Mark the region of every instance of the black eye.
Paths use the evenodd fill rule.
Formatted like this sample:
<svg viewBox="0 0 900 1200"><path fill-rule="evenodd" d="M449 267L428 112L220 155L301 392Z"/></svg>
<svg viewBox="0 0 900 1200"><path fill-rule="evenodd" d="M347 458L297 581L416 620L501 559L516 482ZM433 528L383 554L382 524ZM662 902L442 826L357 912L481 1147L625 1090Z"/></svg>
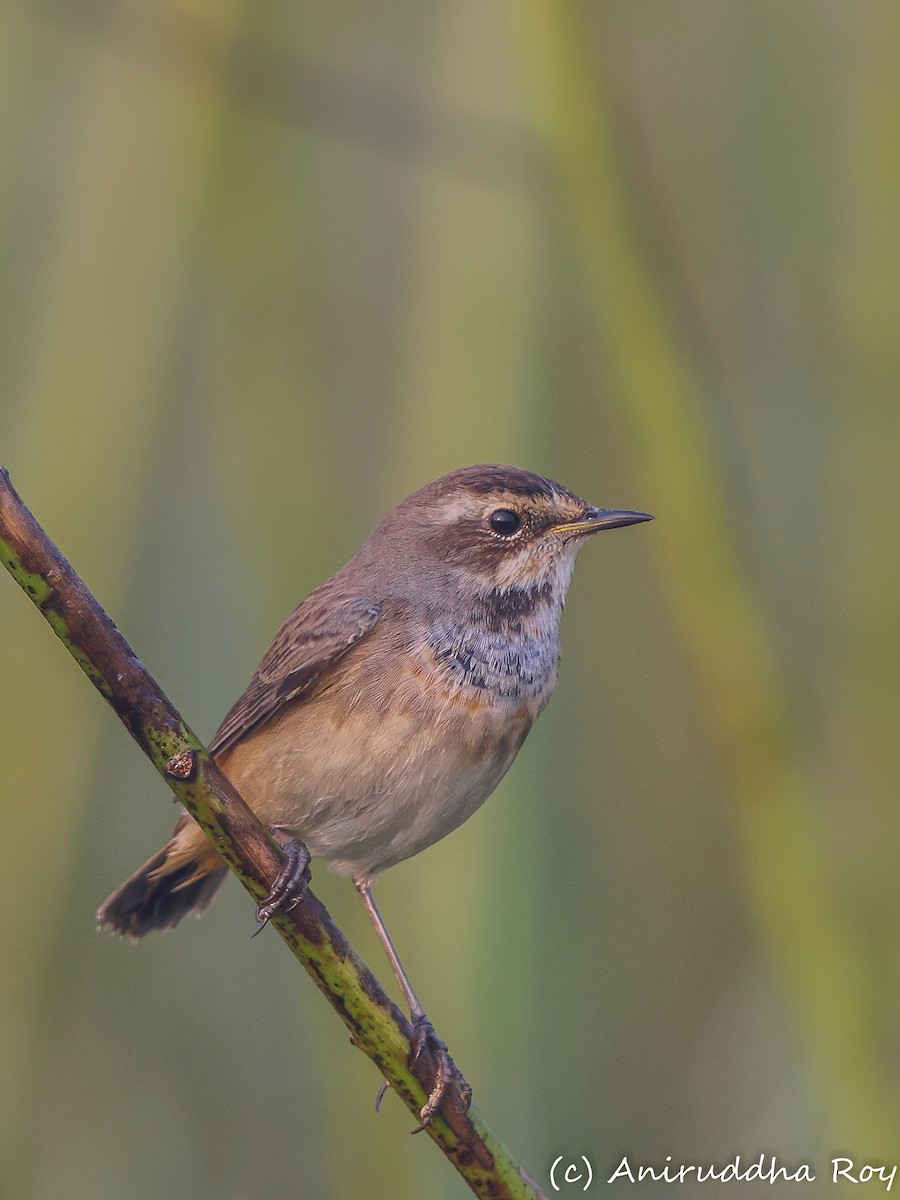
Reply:
<svg viewBox="0 0 900 1200"><path fill-rule="evenodd" d="M489 523L493 531L499 535L506 537L512 536L518 531L522 523L521 517L512 510L502 508L494 511L489 518Z"/></svg>

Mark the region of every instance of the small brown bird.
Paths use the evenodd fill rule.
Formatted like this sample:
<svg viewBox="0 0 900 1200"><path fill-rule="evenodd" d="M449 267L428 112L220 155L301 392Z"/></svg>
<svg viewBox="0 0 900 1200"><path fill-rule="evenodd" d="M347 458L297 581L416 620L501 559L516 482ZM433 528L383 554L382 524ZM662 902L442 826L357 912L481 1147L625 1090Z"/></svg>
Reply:
<svg viewBox="0 0 900 1200"><path fill-rule="evenodd" d="M311 855L353 880L390 960L420 1039L432 1038L439 1057L439 1082L422 1112L422 1128L441 1101L452 1064L426 1018L372 897L372 883L384 870L435 843L472 815L499 783L555 688L559 655L558 624L577 553L589 534L652 519L647 513L593 508L567 489L530 471L508 466L473 466L448 474L409 496L382 520L354 558L299 605L281 627L250 684L223 721L209 748L250 806L287 848L287 867L256 915L263 922L296 896ZM226 868L199 826L184 813L169 842L107 899L98 912L100 925L135 939L151 930L174 926L188 912L202 913L226 875Z"/></svg>

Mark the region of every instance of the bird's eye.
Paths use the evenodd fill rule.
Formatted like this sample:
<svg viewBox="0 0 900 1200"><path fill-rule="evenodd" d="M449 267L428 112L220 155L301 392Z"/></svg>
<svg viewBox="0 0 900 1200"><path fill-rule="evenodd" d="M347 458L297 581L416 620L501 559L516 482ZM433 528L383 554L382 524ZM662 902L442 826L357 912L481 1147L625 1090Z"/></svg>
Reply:
<svg viewBox="0 0 900 1200"><path fill-rule="evenodd" d="M522 520L518 513L508 509L500 508L491 513L489 520L490 527L497 534L504 537L509 537L516 533L521 526Z"/></svg>

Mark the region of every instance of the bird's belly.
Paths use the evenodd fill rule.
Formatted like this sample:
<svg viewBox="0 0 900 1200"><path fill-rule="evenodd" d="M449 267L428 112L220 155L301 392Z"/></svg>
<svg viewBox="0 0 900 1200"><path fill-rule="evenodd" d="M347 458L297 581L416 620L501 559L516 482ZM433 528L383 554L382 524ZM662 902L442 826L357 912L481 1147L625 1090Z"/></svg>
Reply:
<svg viewBox="0 0 900 1200"><path fill-rule="evenodd" d="M403 704L403 687L392 692L389 705L364 692L347 706L328 696L286 710L256 735L235 747L223 765L248 803L266 824L283 826L305 841L314 857L323 858L336 871L357 877L374 875L429 846L461 824L484 802L512 762L533 720L535 706L485 703L485 698L444 697L436 708L421 701Z"/></svg>

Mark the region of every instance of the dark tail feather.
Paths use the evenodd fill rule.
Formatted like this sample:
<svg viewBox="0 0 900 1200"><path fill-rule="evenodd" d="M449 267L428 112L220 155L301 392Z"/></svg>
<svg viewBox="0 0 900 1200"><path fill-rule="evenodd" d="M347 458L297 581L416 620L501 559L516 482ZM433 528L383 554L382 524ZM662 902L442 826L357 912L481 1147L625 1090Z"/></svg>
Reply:
<svg viewBox="0 0 900 1200"><path fill-rule="evenodd" d="M198 916L205 910L227 873L227 867L217 867L195 879L197 864L189 862L167 873L154 875L164 865L170 849L168 844L140 868L109 896L97 912L99 926L135 940L152 930L172 928L191 911Z"/></svg>

